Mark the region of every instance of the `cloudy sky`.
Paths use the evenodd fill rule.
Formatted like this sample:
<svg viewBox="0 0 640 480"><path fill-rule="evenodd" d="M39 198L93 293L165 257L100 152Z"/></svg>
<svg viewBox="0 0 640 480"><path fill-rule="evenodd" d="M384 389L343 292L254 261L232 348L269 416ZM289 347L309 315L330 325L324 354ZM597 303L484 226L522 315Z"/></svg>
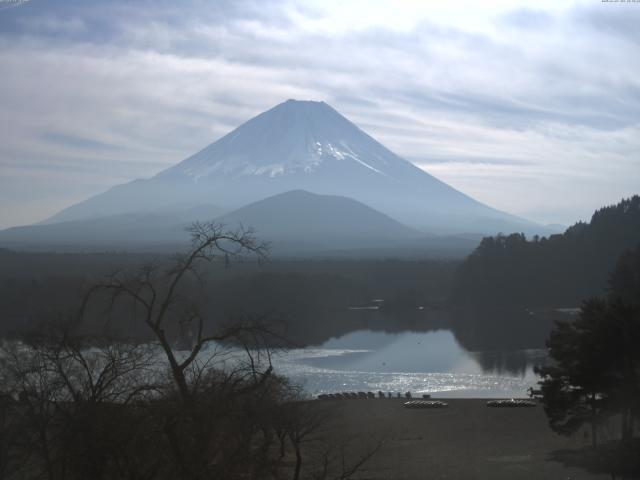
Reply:
<svg viewBox="0 0 640 480"><path fill-rule="evenodd" d="M0 228L42 220L64 207L128 180L152 175L190 155L258 113L288 98L324 100L395 152L457 188L490 205L544 223L568 223L588 218L594 209L640 191L640 2L584 1L487 2L413 1L294 1L106 0L99 2L80 0L0 0Z"/></svg>

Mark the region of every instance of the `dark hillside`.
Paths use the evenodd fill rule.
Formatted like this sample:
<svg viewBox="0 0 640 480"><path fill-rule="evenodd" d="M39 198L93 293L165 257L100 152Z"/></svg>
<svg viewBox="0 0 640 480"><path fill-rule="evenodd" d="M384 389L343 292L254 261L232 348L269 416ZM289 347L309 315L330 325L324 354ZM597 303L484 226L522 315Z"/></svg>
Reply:
<svg viewBox="0 0 640 480"><path fill-rule="evenodd" d="M586 297L602 294L606 286L609 273L622 253L640 244L640 196L636 195L617 204L597 210L589 223L578 222L561 234L528 240L523 234L517 233L484 238L478 248L463 262L456 275L454 286L455 301L463 304L484 305L506 304L533 307L556 306L576 306Z"/></svg>

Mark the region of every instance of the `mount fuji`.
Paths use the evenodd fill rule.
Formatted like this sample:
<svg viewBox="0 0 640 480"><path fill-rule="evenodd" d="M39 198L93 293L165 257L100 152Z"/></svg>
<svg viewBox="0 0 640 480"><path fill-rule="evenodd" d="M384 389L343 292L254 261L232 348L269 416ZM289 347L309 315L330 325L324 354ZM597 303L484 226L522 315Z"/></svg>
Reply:
<svg viewBox="0 0 640 480"><path fill-rule="evenodd" d="M449 186L390 151L324 102L288 100L255 117L192 156L152 177L123 184L68 208L39 224L0 231L0 245L8 248L82 250L94 248L157 249L174 248L188 240L184 228L195 220L215 220L233 228L239 225L254 227L262 239L274 242L277 254L288 255L297 252L340 252L368 254L388 253L450 255L459 256L469 253L476 245L481 235L508 232L545 233L544 227L487 206Z"/></svg>
<svg viewBox="0 0 640 480"><path fill-rule="evenodd" d="M148 179L137 180L118 186L64 210L50 218L46 223L80 220L121 214L175 210L177 205L190 206L212 204L229 211L270 196L293 190L303 190L317 194L343 196L359 201L413 228L436 234L518 232L541 233L542 227L515 216L490 208L442 182L389 150L324 102L288 100L253 118L192 156Z"/></svg>

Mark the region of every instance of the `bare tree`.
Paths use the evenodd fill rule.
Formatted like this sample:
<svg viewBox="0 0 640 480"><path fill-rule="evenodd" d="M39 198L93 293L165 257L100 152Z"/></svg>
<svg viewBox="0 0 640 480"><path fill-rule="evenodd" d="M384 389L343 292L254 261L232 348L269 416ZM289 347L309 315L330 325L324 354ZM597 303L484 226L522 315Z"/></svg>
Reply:
<svg viewBox="0 0 640 480"><path fill-rule="evenodd" d="M358 448L354 448L352 438L339 438L329 442L324 442L323 447L314 458L310 471L306 478L314 480L346 480L351 478L361 472L366 463L372 459L384 445L384 441L380 440L373 442L367 442Z"/></svg>
<svg viewBox="0 0 640 480"><path fill-rule="evenodd" d="M69 323L56 323L55 327L31 337L25 342L6 342L0 351L2 383L11 394L3 406L20 433L5 448L12 458L19 458L17 478L43 477L52 480L60 478L116 478L130 475L141 476L144 470L154 468L140 459L134 469L128 460L130 453L121 447L134 445L141 419L135 412L133 404L158 387L153 381L155 355L144 346L102 341L98 346L94 340L75 335ZM146 456L150 463L155 463L151 456Z"/></svg>
<svg viewBox="0 0 640 480"><path fill-rule="evenodd" d="M295 399L286 403L281 406L279 421L279 436L281 444L280 448L281 454L284 450L282 443L285 438L289 440L293 448L295 456L295 464L292 479L297 480L301 478L303 463L303 455L305 444L309 445L309 449L313 443L319 442L322 431L327 428L333 415L333 409L326 405L319 404L315 404L299 399Z"/></svg>
<svg viewBox="0 0 640 480"><path fill-rule="evenodd" d="M133 310L149 329L161 347L169 365L172 376L182 401L187 405L191 402L192 396L187 373L204 347L211 342L222 342L230 340L245 332L260 330L260 325L255 324L230 326L215 333L205 332L206 322L201 309L194 300L181 294L182 284L192 277L202 285L204 282L201 265L220 259L226 263L243 255L251 254L262 260L267 252L267 244L257 240L251 229L228 230L222 225L210 222L206 223L195 222L189 229L191 237L191 248L185 255L175 255L171 266L163 268L155 263L147 264L132 274L119 272L92 287L85 296L82 304L81 315L85 312L88 303L98 292L108 292L111 297L111 306L121 299L131 302ZM189 352L184 357L178 358L168 332L178 329L195 331L195 336Z"/></svg>
<svg viewBox="0 0 640 480"><path fill-rule="evenodd" d="M133 272L116 272L88 289L74 322L63 322L25 342L14 342L0 352L0 377L13 400L0 401L0 480L13 470L14 478L81 479L234 479L309 479L350 478L376 450L348 452L323 432L332 415L321 404L307 401L287 380L274 374L269 345L272 340L282 341L259 315L217 325L199 302L194 285L204 293L204 266L219 261L222 266L247 254L264 259L267 245L256 240L250 230L229 231L215 223L195 224L190 228L192 246L186 254L173 257L169 264L150 263ZM153 341L145 345L104 335L87 336L87 317L106 300L107 312L121 314L124 306L148 331ZM187 348L177 348L176 342L191 334ZM7 419L17 419L17 429Z"/></svg>
<svg viewBox="0 0 640 480"><path fill-rule="evenodd" d="M127 302L136 318L144 323L163 352L182 408L169 408L162 418L163 431L184 478L201 478L230 464L228 457L241 455L243 450L247 450L252 435L241 429L235 428L245 436L236 441L221 441L225 431L223 415L233 415L233 409L227 408L229 399L246 401L247 394L264 389L273 371L269 358L266 366L256 360L251 349L259 350L268 331L260 317L215 327L212 321L207 321L203 310L192 290L185 294L194 281L200 288L204 286L204 266L220 260L226 267L230 261L249 254L263 260L267 251L267 245L257 240L252 230L240 229L232 231L217 223L195 223L190 227L191 247L187 254L175 256L167 267L157 263L147 264L134 273L119 272L92 287L85 296L80 313L82 318L89 304L98 295L108 293L110 309L118 302ZM237 362L231 367L221 368L217 354L200 355L209 343L224 344L229 342L244 344L248 363ZM192 333L191 340L187 350L176 351L175 341L179 334Z"/></svg>

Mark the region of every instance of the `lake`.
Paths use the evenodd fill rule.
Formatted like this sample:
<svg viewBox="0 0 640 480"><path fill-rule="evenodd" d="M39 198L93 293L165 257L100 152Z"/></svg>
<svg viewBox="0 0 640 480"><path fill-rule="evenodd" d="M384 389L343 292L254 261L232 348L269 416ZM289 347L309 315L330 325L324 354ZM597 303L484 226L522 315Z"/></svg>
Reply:
<svg viewBox="0 0 640 480"><path fill-rule="evenodd" d="M546 362L546 351L542 349L519 349L480 351L474 352L462 347L451 330L385 332L364 329L351 332L328 340L318 346L280 352L274 358L273 363L277 371L303 387L308 394L314 395L346 391L401 392L411 391L414 397L426 393L436 397L526 397L528 388L536 385L537 379L532 366Z"/></svg>

